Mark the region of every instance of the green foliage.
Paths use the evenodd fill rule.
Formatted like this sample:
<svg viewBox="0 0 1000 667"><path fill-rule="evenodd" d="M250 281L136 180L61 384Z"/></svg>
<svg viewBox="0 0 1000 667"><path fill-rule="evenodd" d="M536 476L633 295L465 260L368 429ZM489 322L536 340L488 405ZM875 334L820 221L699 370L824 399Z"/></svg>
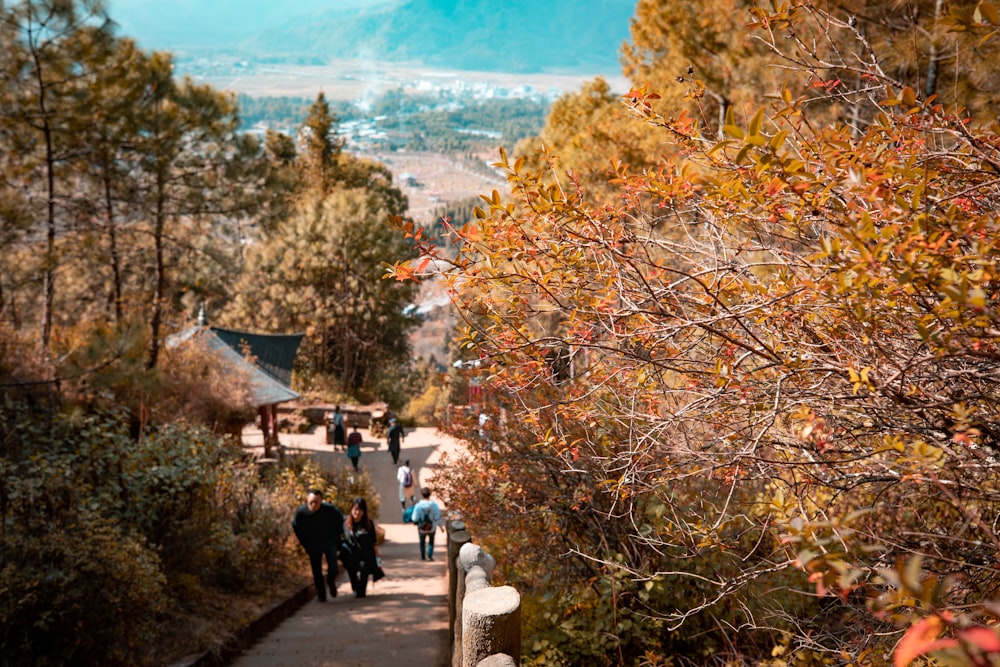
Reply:
<svg viewBox="0 0 1000 667"><path fill-rule="evenodd" d="M40 665L91 664L125 665L148 664L153 660L158 619L165 606L165 580L155 550L84 505L74 509L73 515L62 517L57 527L28 526L7 520L0 544L0 648L8 665ZM51 483L46 492L58 494L64 489Z"/></svg>
<svg viewBox="0 0 1000 667"><path fill-rule="evenodd" d="M435 426L444 420L450 403L450 395L448 375L428 363L421 371L422 384L414 384L413 388L402 414L404 420L422 426Z"/></svg>
<svg viewBox="0 0 1000 667"><path fill-rule="evenodd" d="M252 96L241 93L236 98L242 129L247 130L258 124L263 124L273 128L295 128L301 125L308 115L312 100L307 98L290 96ZM353 103L335 100L328 101L332 114L341 121L355 119L361 116Z"/></svg>
<svg viewBox="0 0 1000 667"><path fill-rule="evenodd" d="M387 403L391 412L398 413L404 409L414 397L424 390L434 371L424 363L411 361L407 363L396 366L382 366L375 370L371 378L372 394L379 397Z"/></svg>
<svg viewBox="0 0 1000 667"><path fill-rule="evenodd" d="M512 145L524 138L535 135L540 131L549 108L549 103L520 99L497 99L455 105L437 104L431 108L422 108L414 101L387 107L395 113L378 122L379 127L399 132L404 136L407 149L451 153L494 149L498 144Z"/></svg>
<svg viewBox="0 0 1000 667"><path fill-rule="evenodd" d="M299 203L293 215L281 223L271 238L250 248L247 262L257 270L245 276L237 286L238 295L226 317L230 323L259 330L301 330L307 334L297 358L298 369L304 379L325 374L334 377L344 392L361 397L372 396L371 379L380 367L388 374L409 363L407 333L417 320L403 313L416 294L415 285L382 279L383 263L414 257L413 248L401 234L384 224L396 205L389 192L385 197L373 189L339 189L322 198L310 197Z"/></svg>
<svg viewBox="0 0 1000 667"><path fill-rule="evenodd" d="M242 449L200 427L181 424L147 429L134 436L127 421L115 414L85 414L75 409L57 416L24 404L7 403L0 413L0 502L4 530L0 537L0 612L4 618L1 651L14 664L98 663L124 665L157 664L156 646L171 625L165 621L179 608L199 606L210 591L253 591L302 562L292 548L290 524L293 512L305 494L306 481L285 470L266 475L244 459ZM345 503L352 494L373 498L369 479L334 480Z"/></svg>
<svg viewBox="0 0 1000 667"><path fill-rule="evenodd" d="M500 143L511 145L540 131L549 109L549 103L525 99L502 99L468 102L454 102L437 95L425 95L394 89L383 93L374 100L368 110L363 111L352 103L340 101L326 101L331 115L340 121L375 119L379 128L398 132L404 148L411 150L427 150L447 153L492 150ZM252 97L240 94L237 98L242 128L258 123L274 128L298 128L308 117L311 104L307 99L292 97Z"/></svg>
<svg viewBox="0 0 1000 667"><path fill-rule="evenodd" d="M355 498L362 497L366 499L370 516L375 520L379 517L381 498L374 490L369 471L365 469L355 472L346 466L340 466L333 472L322 469L313 458L307 456L291 457L279 474L282 487L293 488L298 491L299 502L304 502L307 489L316 488L323 492L325 501L329 502L346 514Z"/></svg>

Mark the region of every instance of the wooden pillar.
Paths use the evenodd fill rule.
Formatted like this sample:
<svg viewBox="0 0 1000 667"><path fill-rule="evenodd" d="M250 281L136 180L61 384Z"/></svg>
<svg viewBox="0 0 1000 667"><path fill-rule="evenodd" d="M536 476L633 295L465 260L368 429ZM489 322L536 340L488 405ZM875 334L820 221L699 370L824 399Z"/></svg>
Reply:
<svg viewBox="0 0 1000 667"><path fill-rule="evenodd" d="M264 457L269 459L272 454L272 449L277 447L279 457L281 454L280 447L280 443L278 439L277 418L277 404L271 404L269 405L263 405L258 407L258 413L260 418L262 435L263 435Z"/></svg>
<svg viewBox="0 0 1000 667"><path fill-rule="evenodd" d="M262 405L258 407L258 414L262 436L262 442L264 450L263 458L270 458L270 447L271 437L269 431L269 427L268 406Z"/></svg>

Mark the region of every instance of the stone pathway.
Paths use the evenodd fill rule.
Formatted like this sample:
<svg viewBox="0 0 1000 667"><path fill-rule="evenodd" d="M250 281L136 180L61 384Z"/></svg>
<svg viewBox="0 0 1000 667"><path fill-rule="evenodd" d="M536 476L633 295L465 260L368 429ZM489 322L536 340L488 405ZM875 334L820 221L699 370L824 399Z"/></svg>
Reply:
<svg viewBox="0 0 1000 667"><path fill-rule="evenodd" d="M395 469L384 439L378 440L362 429L365 438L360 465L371 472L375 488L382 498L381 517L375 521L386 530L386 540L380 548L386 577L369 589L367 598L355 598L343 571L338 578L338 596L322 603L313 599L231 663L236 667L328 667L365 666L446 667L450 664L448 642L447 572L445 562L445 534L436 533L434 562L420 561L416 526L402 523ZM407 430L400 459L410 459L420 485L427 485L443 452L459 452L462 444L430 428ZM345 454L325 444L321 427L315 433L299 435L281 434L279 439L286 448L311 451L324 466L350 466ZM248 431L244 440L252 445L254 434Z"/></svg>

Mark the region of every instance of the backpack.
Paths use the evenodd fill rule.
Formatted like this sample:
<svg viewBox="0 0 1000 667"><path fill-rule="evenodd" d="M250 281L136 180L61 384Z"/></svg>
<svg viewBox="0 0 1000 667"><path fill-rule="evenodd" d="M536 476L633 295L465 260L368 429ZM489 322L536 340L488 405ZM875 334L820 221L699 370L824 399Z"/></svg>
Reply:
<svg viewBox="0 0 1000 667"><path fill-rule="evenodd" d="M413 523L413 518L412 518L414 506L410 506L403 510L403 523Z"/></svg>
<svg viewBox="0 0 1000 667"><path fill-rule="evenodd" d="M408 469L404 471L403 480L403 487L411 487L413 484L412 474L411 470Z"/></svg>
<svg viewBox="0 0 1000 667"><path fill-rule="evenodd" d="M433 533L434 529L434 523L429 508L424 508L424 511L421 516L418 525L419 532L427 534L428 533Z"/></svg>

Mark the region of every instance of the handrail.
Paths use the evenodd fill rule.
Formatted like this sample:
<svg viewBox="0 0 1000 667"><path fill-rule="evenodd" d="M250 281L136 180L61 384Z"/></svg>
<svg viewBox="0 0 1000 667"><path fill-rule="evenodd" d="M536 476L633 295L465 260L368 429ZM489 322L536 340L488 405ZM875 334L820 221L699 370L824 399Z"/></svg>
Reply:
<svg viewBox="0 0 1000 667"><path fill-rule="evenodd" d="M449 608L449 621L452 667L514 667L520 664L521 649L520 596L517 590L510 586L493 586L490 581L495 570L496 560L473 542L461 519L451 518L446 523L448 536Z"/></svg>

